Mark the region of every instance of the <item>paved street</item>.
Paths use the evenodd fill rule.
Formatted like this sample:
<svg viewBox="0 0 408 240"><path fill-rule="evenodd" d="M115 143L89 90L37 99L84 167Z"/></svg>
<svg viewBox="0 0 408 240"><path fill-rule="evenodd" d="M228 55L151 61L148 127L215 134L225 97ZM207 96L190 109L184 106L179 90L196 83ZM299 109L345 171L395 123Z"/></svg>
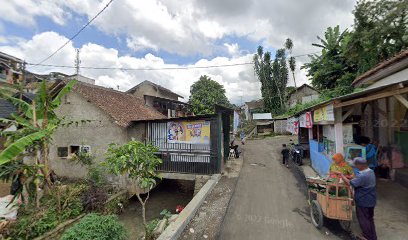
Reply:
<svg viewBox="0 0 408 240"><path fill-rule="evenodd" d="M299 182L296 178L295 170L287 168L281 165L280 151L282 143L290 142L288 137L276 137L260 140L249 140L245 146L244 164L234 194L232 198L223 223L219 238L223 240L272 239L338 239L336 236L330 233L326 236L326 230L318 231L310 222L306 197L300 188Z"/></svg>

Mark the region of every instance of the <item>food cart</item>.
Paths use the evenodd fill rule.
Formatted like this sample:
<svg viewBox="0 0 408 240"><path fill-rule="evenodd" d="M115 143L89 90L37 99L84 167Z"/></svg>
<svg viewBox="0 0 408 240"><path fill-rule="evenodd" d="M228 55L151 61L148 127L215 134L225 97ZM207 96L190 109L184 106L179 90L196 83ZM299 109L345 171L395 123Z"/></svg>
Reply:
<svg viewBox="0 0 408 240"><path fill-rule="evenodd" d="M308 195L310 207L310 212L312 223L315 227L320 228L323 226L325 217L327 218L339 220L341 226L346 230L350 229L352 218L352 211L353 201L351 188L345 184L336 179L325 179L309 177L306 179L308 186Z"/></svg>

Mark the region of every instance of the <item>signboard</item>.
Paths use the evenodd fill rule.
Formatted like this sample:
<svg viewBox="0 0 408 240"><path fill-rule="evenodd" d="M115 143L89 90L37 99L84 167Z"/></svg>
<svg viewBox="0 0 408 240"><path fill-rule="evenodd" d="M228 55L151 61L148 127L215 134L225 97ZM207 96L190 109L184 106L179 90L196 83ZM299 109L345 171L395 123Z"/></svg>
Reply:
<svg viewBox="0 0 408 240"><path fill-rule="evenodd" d="M287 121L287 131L295 135L299 134L298 133L299 121L297 118L289 118Z"/></svg>
<svg viewBox="0 0 408 240"><path fill-rule="evenodd" d="M313 125L312 120L312 116L311 112L307 112L303 114L299 117L299 126L302 128L312 128Z"/></svg>
<svg viewBox="0 0 408 240"><path fill-rule="evenodd" d="M329 121L334 121L334 106L331 104L324 107L318 109L314 111L314 122Z"/></svg>
<svg viewBox="0 0 408 240"><path fill-rule="evenodd" d="M179 143L198 144L202 144L209 145L210 141L210 121L186 121L168 122L167 129L167 143Z"/></svg>
<svg viewBox="0 0 408 240"><path fill-rule="evenodd" d="M240 117L238 111L234 111L233 120L233 131L234 135L237 134L238 129L240 122Z"/></svg>

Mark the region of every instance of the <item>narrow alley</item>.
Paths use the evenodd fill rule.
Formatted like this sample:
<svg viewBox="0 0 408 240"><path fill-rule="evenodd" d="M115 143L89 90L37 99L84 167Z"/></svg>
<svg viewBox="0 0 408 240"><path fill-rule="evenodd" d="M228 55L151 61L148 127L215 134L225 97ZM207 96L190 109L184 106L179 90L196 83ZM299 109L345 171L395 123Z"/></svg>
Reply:
<svg viewBox="0 0 408 240"><path fill-rule="evenodd" d="M319 231L311 224L308 209L307 200L300 185L293 172L296 169L288 169L281 164L280 150L283 143L289 142L289 138L286 136L248 141L244 147L245 149L244 164L233 196L225 217L220 234L219 239L246 239L317 239L340 239L326 230Z"/></svg>

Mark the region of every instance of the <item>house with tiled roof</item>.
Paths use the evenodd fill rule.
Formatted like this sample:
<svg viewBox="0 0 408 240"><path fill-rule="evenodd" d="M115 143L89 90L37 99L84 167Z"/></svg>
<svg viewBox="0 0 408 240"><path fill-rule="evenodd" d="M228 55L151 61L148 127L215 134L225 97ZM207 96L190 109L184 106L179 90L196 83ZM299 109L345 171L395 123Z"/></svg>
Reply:
<svg viewBox="0 0 408 240"><path fill-rule="evenodd" d="M129 89L127 92L128 93L143 99L146 105L153 107L158 111L170 118L181 117L187 116L188 108L188 104L179 100L185 98L183 96L172 91L171 90L160 85L147 80L146 80Z"/></svg>
<svg viewBox="0 0 408 240"><path fill-rule="evenodd" d="M81 165L71 160L72 156L80 151L84 151L89 152L96 157L96 161L102 161L109 144L114 143L123 144L132 139L143 141L145 140L145 122L140 121L165 119L168 118L152 107L145 105L144 100L129 93L117 91L112 89L86 83L78 81L70 92L62 98L62 103L56 113L67 121L71 121L75 123L65 127L60 127L54 135L52 145L50 148L50 165L57 175L68 177L84 177L87 173L87 169ZM65 81L58 81L52 86L53 92L57 92L65 86Z"/></svg>

